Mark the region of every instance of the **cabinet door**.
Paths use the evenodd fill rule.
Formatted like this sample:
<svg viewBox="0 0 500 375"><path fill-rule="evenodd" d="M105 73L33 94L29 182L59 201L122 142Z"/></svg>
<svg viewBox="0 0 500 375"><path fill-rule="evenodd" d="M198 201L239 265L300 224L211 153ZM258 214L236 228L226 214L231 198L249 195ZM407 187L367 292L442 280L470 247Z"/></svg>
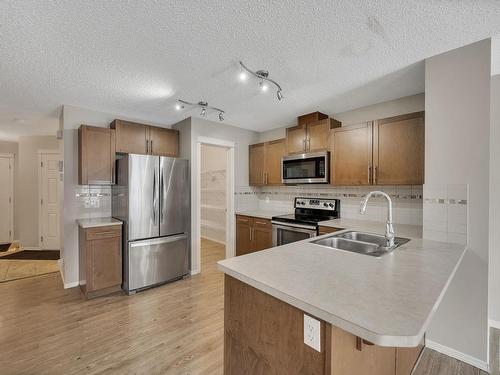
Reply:
<svg viewBox="0 0 500 375"><path fill-rule="evenodd" d="M331 374L354 375L366 374L375 375L395 375L395 353L396 349L393 347L385 347L374 345L368 345L358 341L357 337L336 327L332 327L331 364Z"/></svg>
<svg viewBox="0 0 500 375"><path fill-rule="evenodd" d="M252 231L253 219L249 217L237 215L236 220L236 256L247 254L252 252Z"/></svg>
<svg viewBox="0 0 500 375"><path fill-rule="evenodd" d="M298 125L300 126L291 127L286 129L286 134L287 154L300 154L306 152L306 125Z"/></svg>
<svg viewBox="0 0 500 375"><path fill-rule="evenodd" d="M179 134L177 130L160 128L156 127L149 127L150 149L150 153L153 155L176 157L178 156L179 146Z"/></svg>
<svg viewBox="0 0 500 375"><path fill-rule="evenodd" d="M90 257L89 268L90 274L86 275L91 278L91 289L92 291L120 285L122 281L122 267L121 244L121 237L113 237L88 241L88 249Z"/></svg>
<svg viewBox="0 0 500 375"><path fill-rule="evenodd" d="M404 185L417 184L419 185L424 183L424 115L422 111L417 113L409 114L376 121L374 127L374 172L373 183L379 185Z"/></svg>
<svg viewBox="0 0 500 375"><path fill-rule="evenodd" d="M328 150L330 147L330 120L328 119L318 121L307 124L307 139L306 146L307 152L316 152Z"/></svg>
<svg viewBox="0 0 500 375"><path fill-rule="evenodd" d="M331 183L334 185L371 185L372 159L372 122L362 124L347 126L335 129L332 133L331 156Z"/></svg>
<svg viewBox="0 0 500 375"><path fill-rule="evenodd" d="M82 125L79 130L79 183L83 185L92 184L104 184L109 185L114 183L115 144L115 131L112 129Z"/></svg>
<svg viewBox="0 0 500 375"><path fill-rule="evenodd" d="M149 127L143 124L119 120L114 120L111 124L111 128L116 129L116 152L124 153L147 154L149 151Z"/></svg>
<svg viewBox="0 0 500 375"><path fill-rule="evenodd" d="M265 145L264 143L249 145L249 184L255 186L259 186L264 185L265 161Z"/></svg>
<svg viewBox="0 0 500 375"><path fill-rule="evenodd" d="M254 218L253 223L253 230L252 237L253 245L253 251L257 251L267 249L273 246L272 237L272 225L270 220L267 220L258 218Z"/></svg>
<svg viewBox="0 0 500 375"><path fill-rule="evenodd" d="M286 149L285 143L285 139L279 139L279 140L268 142L266 145L266 180L265 178L266 185L282 185L282 159L285 155Z"/></svg>
<svg viewBox="0 0 500 375"><path fill-rule="evenodd" d="M325 235L323 234L333 233L344 229L340 228L324 226L320 226L319 229L319 235Z"/></svg>

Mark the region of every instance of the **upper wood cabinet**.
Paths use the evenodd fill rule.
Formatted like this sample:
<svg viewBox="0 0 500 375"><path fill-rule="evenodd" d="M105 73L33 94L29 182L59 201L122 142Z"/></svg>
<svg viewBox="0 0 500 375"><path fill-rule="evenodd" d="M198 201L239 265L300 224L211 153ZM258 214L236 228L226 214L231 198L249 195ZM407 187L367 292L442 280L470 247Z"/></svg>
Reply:
<svg viewBox="0 0 500 375"><path fill-rule="evenodd" d="M115 130L111 129L82 125L79 129L79 175L78 182L82 185L96 184L105 185L110 185L115 183L114 178L115 156Z"/></svg>
<svg viewBox="0 0 500 375"><path fill-rule="evenodd" d="M331 184L336 185L347 186L352 185L356 186L361 185L371 185L372 155L372 122L369 122L361 124L342 127L334 129L332 133L331 148Z"/></svg>
<svg viewBox="0 0 500 375"><path fill-rule="evenodd" d="M330 129L340 127L341 123L333 119L327 118L320 120L302 124L292 127L286 129L287 153L290 154L297 154L309 152L316 152L328 150L330 147Z"/></svg>
<svg viewBox="0 0 500 375"><path fill-rule="evenodd" d="M423 184L424 180L424 149L425 141L424 112L418 112L410 114L379 120L374 122L373 136L373 161L374 167L373 184L380 185Z"/></svg>
<svg viewBox="0 0 500 375"><path fill-rule="evenodd" d="M401 185L424 184L424 130L424 112L413 113L335 129L332 133L331 151L331 184L336 185Z"/></svg>
<svg viewBox="0 0 500 375"><path fill-rule="evenodd" d="M145 154L176 157L179 151L179 134L177 130L162 128L116 119L110 125L111 128L116 130L116 152L125 153Z"/></svg>
<svg viewBox="0 0 500 375"><path fill-rule="evenodd" d="M153 155L165 156L174 157L178 155L179 151L179 134L177 130L154 127L149 127L150 153Z"/></svg>
<svg viewBox="0 0 500 375"><path fill-rule="evenodd" d="M116 152L122 153L149 154L149 134L147 125L127 121L121 120L115 120L111 123L110 127L116 131Z"/></svg>
<svg viewBox="0 0 500 375"><path fill-rule="evenodd" d="M281 185L281 160L285 154L285 139L280 139L278 140L256 144L249 146L249 184L253 186L274 185Z"/></svg>

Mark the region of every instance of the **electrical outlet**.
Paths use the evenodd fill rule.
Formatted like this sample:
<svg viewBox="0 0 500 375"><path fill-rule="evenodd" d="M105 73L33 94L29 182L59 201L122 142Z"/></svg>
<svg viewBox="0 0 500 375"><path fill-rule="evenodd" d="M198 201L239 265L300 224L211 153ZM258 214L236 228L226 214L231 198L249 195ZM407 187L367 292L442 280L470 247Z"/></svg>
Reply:
<svg viewBox="0 0 500 375"><path fill-rule="evenodd" d="M321 342L320 321L309 316L304 313L304 343L319 352L321 352Z"/></svg>

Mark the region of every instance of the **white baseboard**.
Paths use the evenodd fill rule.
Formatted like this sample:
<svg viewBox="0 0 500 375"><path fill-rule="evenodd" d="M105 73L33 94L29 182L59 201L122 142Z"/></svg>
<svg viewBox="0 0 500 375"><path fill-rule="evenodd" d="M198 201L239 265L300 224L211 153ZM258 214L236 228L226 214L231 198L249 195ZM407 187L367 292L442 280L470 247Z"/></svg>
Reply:
<svg viewBox="0 0 500 375"><path fill-rule="evenodd" d="M469 355L448 347L428 339L426 339L425 342L426 347L427 347L441 353L454 358L487 372L489 372L489 366L487 362L478 359Z"/></svg>
<svg viewBox="0 0 500 375"><path fill-rule="evenodd" d="M199 268L197 269L191 270L190 273L191 275L195 275L200 273L201 271Z"/></svg>
<svg viewBox="0 0 500 375"><path fill-rule="evenodd" d="M39 247L35 247L37 246L33 247L22 246L20 247L24 250L36 250L38 251L43 250Z"/></svg>
<svg viewBox="0 0 500 375"><path fill-rule="evenodd" d="M63 259L59 259L58 261L60 274L63 284L64 289L67 289L79 286L79 281L68 283L66 283L64 277L63 264Z"/></svg>
<svg viewBox="0 0 500 375"><path fill-rule="evenodd" d="M496 328L496 329L500 329L500 322L495 320L489 319L489 327Z"/></svg>

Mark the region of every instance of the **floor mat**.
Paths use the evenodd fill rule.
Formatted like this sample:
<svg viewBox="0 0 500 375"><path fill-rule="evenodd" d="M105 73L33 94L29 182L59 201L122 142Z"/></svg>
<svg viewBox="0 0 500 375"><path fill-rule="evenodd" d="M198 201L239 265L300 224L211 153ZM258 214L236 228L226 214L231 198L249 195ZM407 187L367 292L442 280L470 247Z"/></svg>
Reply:
<svg viewBox="0 0 500 375"><path fill-rule="evenodd" d="M60 250L24 250L19 252L12 254L4 256L0 259L8 259L29 260L58 260L60 257Z"/></svg>
<svg viewBox="0 0 500 375"><path fill-rule="evenodd" d="M2 252L7 251L10 247L11 243L7 243L9 244L0 244L0 252Z"/></svg>

